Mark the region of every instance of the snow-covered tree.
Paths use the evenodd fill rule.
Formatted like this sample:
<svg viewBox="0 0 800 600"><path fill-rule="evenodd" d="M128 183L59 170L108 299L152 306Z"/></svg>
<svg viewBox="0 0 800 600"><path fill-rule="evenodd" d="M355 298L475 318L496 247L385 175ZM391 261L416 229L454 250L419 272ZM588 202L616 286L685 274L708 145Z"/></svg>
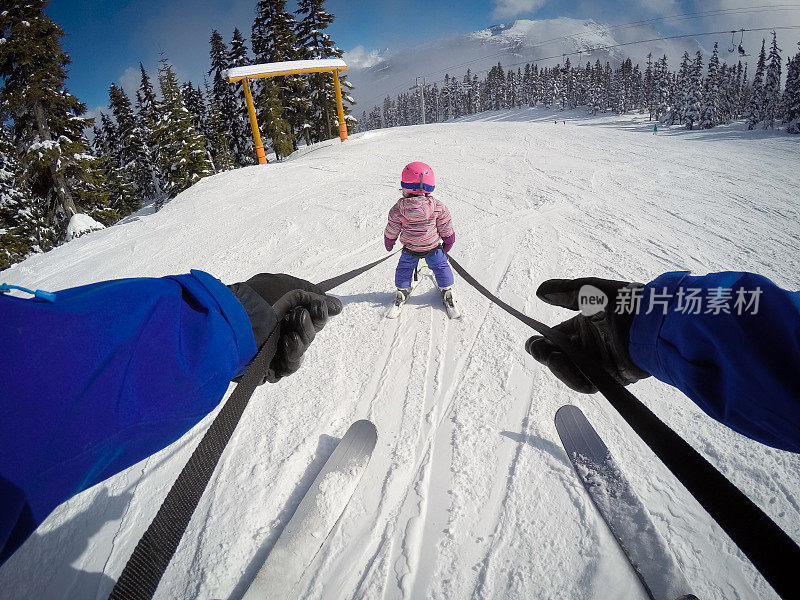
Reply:
<svg viewBox="0 0 800 600"><path fill-rule="evenodd" d="M781 62L780 49L777 45L776 34L773 30L773 38L769 55L764 87L763 114L763 118L764 128L773 128L780 106L781 97L780 93L781 77Z"/></svg>
<svg viewBox="0 0 800 600"><path fill-rule="evenodd" d="M786 85L783 97L784 113L784 120L787 124L787 132L796 134L800 132L800 43L798 43L798 51L793 58L790 59L788 64Z"/></svg>
<svg viewBox="0 0 800 600"><path fill-rule="evenodd" d="M692 129L700 124L702 101L702 86L703 82L702 67L702 53L698 50L690 69L685 96L685 110L684 119L688 129Z"/></svg>
<svg viewBox="0 0 800 600"><path fill-rule="evenodd" d="M220 103L220 110L230 126L231 144L231 150L234 155L237 166L246 166L255 164L256 160L254 145L247 109L243 85L240 83L235 86L227 84L233 88L234 107L233 111L227 106ZM246 65L250 63L245 40L239 29L235 28L233 34L227 68Z"/></svg>
<svg viewBox="0 0 800 600"><path fill-rule="evenodd" d="M207 111L206 100L200 87L194 87L191 81L187 81L181 85L180 89L184 104L191 116L193 126L197 132L207 139L208 126L207 121Z"/></svg>
<svg viewBox="0 0 800 600"><path fill-rule="evenodd" d="M151 132L158 118L158 103L153 86L145 69L140 62L140 70L141 74L140 81L140 85L136 95L137 99L137 111L144 127L147 132Z"/></svg>
<svg viewBox="0 0 800 600"><path fill-rule="evenodd" d="M209 120L207 136L210 146L209 150L215 158L215 167L219 170L216 158L217 154L228 152L235 146L234 124L240 115L236 115L237 105L235 93L236 87L241 87L241 83L234 85L229 83L223 73L230 67L230 54L221 34L216 30L212 30L210 42L210 68L207 74L212 78L209 93L207 93L209 104L216 107L217 117L212 117L209 107ZM220 133L224 138L224 149L217 146L223 142ZM211 125L212 118L216 118L220 121ZM221 116L228 115L226 119Z"/></svg>
<svg viewBox="0 0 800 600"><path fill-rule="evenodd" d="M324 0L299 0L296 14L301 17L296 27L298 45L306 51L305 58L315 59L342 58L343 52L325 31L334 20L334 16L324 10ZM308 114L311 127L310 132L314 140L322 140L338 135L338 128L335 124L337 116L336 102L332 76L326 72L309 76L309 97ZM342 89L343 106L346 116L350 111L350 106L356 104L349 91L353 88L345 75L339 74Z"/></svg>
<svg viewBox="0 0 800 600"><path fill-rule="evenodd" d="M682 58L676 77L675 86L675 93L673 97L672 108L670 112L670 125L683 124L686 111L687 93L689 86L691 70L691 61L688 52L685 51Z"/></svg>
<svg viewBox="0 0 800 600"><path fill-rule="evenodd" d="M113 211L109 210L99 162L89 152L89 144L83 133L84 128L91 125L91 120L83 118L87 107L65 89L66 67L71 61L59 44L64 31L43 13L47 0L6 0L0 13L0 79L2 83L0 98L3 114L12 121L13 142L18 151L20 166L33 197L43 200L47 220L56 230L56 239L42 241L48 246L63 239L69 218L78 212L88 212L104 224L114 219Z"/></svg>
<svg viewBox="0 0 800 600"><path fill-rule="evenodd" d="M295 58L296 40L293 29L294 20L285 10L285 0L259 0L256 7L256 15L252 29L252 48L257 63L265 63L288 60ZM272 138L272 144L278 157L290 154L294 146L292 127L288 119L291 109L285 102L288 96L286 82L265 79L256 91L255 98L258 120Z"/></svg>
<svg viewBox="0 0 800 600"><path fill-rule="evenodd" d="M293 152L292 135L289 123L283 117L283 110L280 99L278 86L270 80L266 80L262 92L262 101L261 114L268 135L271 139L273 148L277 159L287 156Z"/></svg>
<svg viewBox="0 0 800 600"><path fill-rule="evenodd" d="M655 79L655 73L652 60L652 53L648 53L647 58L647 63L644 74L643 85L643 89L649 115L649 120L653 120L656 112L657 99L657 95Z"/></svg>
<svg viewBox="0 0 800 600"><path fill-rule="evenodd" d="M95 135L93 143L93 148L95 155L99 160L104 173L105 189L108 194L108 202L110 207L114 209L119 217L127 216L139 208L140 204L136 194L136 189L132 181L131 174L125 171L123 164L120 128L105 113L101 113L101 126L94 128Z"/></svg>
<svg viewBox="0 0 800 600"><path fill-rule="evenodd" d="M159 84L162 98L159 119L154 128L154 136L158 149L158 161L165 178L163 190L169 197L173 197L203 177L213 174L212 167L207 158L203 140L192 124L192 117L184 104L177 78L167 61L162 59L159 71ZM155 207L159 209L161 203L158 199Z"/></svg>
<svg viewBox="0 0 800 600"><path fill-rule="evenodd" d="M665 54L657 62L654 69L654 94L656 98L655 103L654 113L655 120L660 120L662 116L668 113L670 109L671 83L671 75L668 68L668 62Z"/></svg>
<svg viewBox="0 0 800 600"><path fill-rule="evenodd" d="M0 124L0 271L21 260L29 254L40 250L38 240L40 227L44 225L40 209L21 175L13 142L11 131Z"/></svg>
<svg viewBox="0 0 800 600"><path fill-rule="evenodd" d="M705 81L700 118L700 127L704 129L712 128L718 124L720 119L719 115L721 102L720 93L720 66L718 54L718 44L715 42L712 56L709 60L707 76Z"/></svg>
<svg viewBox="0 0 800 600"><path fill-rule="evenodd" d="M110 107L118 126L119 136L119 163L126 177L135 187L135 194L139 204L144 204L154 201L159 194L157 175L147 137L147 132L134 112L130 100L124 90L113 84L109 88Z"/></svg>
<svg viewBox="0 0 800 600"><path fill-rule="evenodd" d="M747 122L748 128L750 130L754 129L757 124L763 121L764 115L764 87L763 80L766 64L765 40L762 39L762 45L757 64L756 71L752 85L749 110Z"/></svg>
<svg viewBox="0 0 800 600"><path fill-rule="evenodd" d="M208 113L208 136L209 146L216 172L226 171L235 168L236 164L235 156L231 151L229 144L229 124L228 120L220 109L215 100L212 99Z"/></svg>

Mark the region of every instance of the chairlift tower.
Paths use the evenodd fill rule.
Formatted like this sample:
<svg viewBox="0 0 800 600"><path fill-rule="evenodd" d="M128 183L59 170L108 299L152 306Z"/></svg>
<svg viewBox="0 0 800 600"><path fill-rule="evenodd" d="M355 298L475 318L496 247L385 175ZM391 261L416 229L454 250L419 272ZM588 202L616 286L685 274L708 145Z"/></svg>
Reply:
<svg viewBox="0 0 800 600"><path fill-rule="evenodd" d="M426 124L425 111L425 106L424 91L426 83L425 77L416 77L416 85L419 89L421 109L421 124Z"/></svg>

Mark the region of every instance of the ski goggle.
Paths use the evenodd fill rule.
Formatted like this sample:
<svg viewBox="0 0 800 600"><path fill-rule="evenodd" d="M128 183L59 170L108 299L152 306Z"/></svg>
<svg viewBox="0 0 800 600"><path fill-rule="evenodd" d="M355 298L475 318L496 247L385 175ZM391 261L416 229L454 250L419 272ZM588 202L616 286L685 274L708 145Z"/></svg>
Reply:
<svg viewBox="0 0 800 600"><path fill-rule="evenodd" d="M420 181L419 183L411 183L401 182L401 188L414 191L418 191L422 190L427 192L431 192L435 189L435 185L426 184Z"/></svg>

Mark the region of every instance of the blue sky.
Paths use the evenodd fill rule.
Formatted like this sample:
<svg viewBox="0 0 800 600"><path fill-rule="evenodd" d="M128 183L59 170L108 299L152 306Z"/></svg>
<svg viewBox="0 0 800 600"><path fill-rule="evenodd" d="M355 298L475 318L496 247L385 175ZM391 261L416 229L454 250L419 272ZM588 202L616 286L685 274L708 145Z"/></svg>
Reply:
<svg viewBox="0 0 800 600"><path fill-rule="evenodd" d="M111 83L121 84L129 91L137 89L140 61L154 78L160 52L165 54L181 80L200 84L208 66L209 39L212 29L218 29L228 44L234 28L238 26L248 40L257 0L52 0L46 11L67 33L62 43L72 59L67 87L92 110L108 104L108 89ZM734 7L787 4L787 0L587 0L462 0L422 0L367 2L360 0L327 0L325 8L337 18L327 31L344 51L358 50L350 56L354 61L373 52L419 44L440 36L473 31L519 18L547 19L562 16L593 19L608 23L620 23L697 11L722 10ZM793 11L696 19L656 25L664 34L705 31L710 27L725 29L787 23L800 25L799 7ZM295 10L297 0L288 0L286 9Z"/></svg>

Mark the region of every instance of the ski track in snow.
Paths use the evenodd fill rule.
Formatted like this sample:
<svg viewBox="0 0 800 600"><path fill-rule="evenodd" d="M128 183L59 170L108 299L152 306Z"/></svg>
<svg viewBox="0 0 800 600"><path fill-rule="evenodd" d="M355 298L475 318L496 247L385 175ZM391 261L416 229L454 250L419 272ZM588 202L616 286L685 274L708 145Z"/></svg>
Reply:
<svg viewBox="0 0 800 600"><path fill-rule="evenodd" d="M294 592L297 598L405 600L409 599L582 598L646 598L645 591L572 470L553 426L554 411L567 402L579 405L605 441L699 596L705 600L777 597L738 550L601 396L576 396L523 352L530 331L457 278L455 292L464 318L449 321L431 279L423 280L396 321L382 318L393 297L394 258L334 290L346 306L313 343L301 373L256 392L157 591L156 598L240 598L332 449L353 421L367 417L376 423L380 437L368 468L345 513ZM150 209L8 269L2 279L35 288L59 289L114 277L157 276L203 268L229 284L261 271L288 272L317 282L380 257L386 214L397 197L399 171L408 160L426 160L437 172L437 196L450 207L458 237L453 255L488 288L517 308L550 324L572 315L536 300L536 286L549 277L595 276L647 281L666 270L689 269L699 273L728 269L757 271L787 288L800 289L800 217L794 171L800 139L775 133L743 133L735 128L695 132L666 128L657 135L637 116L585 118L580 112L557 113L568 125L554 125L552 111L522 110L490 113L453 123L373 131L303 149L282 163L237 170L203 180L153 214ZM178 473L213 418L213 413L174 445L60 506L0 571L0 598L105 598ZM751 442L708 418L683 395L650 378L633 386L636 394L753 499L796 540L800 541L800 457Z"/></svg>

